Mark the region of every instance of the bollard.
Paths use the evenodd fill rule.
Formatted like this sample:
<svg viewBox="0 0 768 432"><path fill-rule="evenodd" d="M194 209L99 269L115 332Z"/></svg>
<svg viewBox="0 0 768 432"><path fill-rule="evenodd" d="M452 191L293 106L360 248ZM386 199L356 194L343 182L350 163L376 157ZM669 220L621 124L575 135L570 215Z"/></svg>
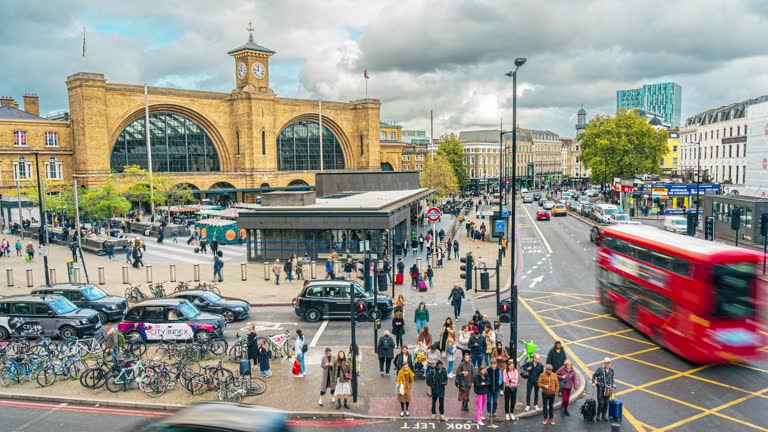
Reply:
<svg viewBox="0 0 768 432"><path fill-rule="evenodd" d="M241 281L246 281L247 279L247 264L245 263L241 263Z"/></svg>
<svg viewBox="0 0 768 432"><path fill-rule="evenodd" d="M270 280L271 276L270 267L270 263L268 262L264 262L264 280Z"/></svg>
<svg viewBox="0 0 768 432"><path fill-rule="evenodd" d="M333 261L333 274L337 276L341 275L341 263L338 261Z"/></svg>
<svg viewBox="0 0 768 432"><path fill-rule="evenodd" d="M7 286L9 287L13 287L14 286L13 273L13 269L9 268L6 271L7 282Z"/></svg>
<svg viewBox="0 0 768 432"><path fill-rule="evenodd" d="M123 265L122 268L122 283L125 284L129 284L129 276L128 267L125 265Z"/></svg>
<svg viewBox="0 0 768 432"><path fill-rule="evenodd" d="M31 268L27 268L26 271L26 277L27 287L32 287L34 286L33 277L33 272Z"/></svg>
<svg viewBox="0 0 768 432"><path fill-rule="evenodd" d="M421 257L417 257L416 260L417 267L420 274L422 273L422 259Z"/></svg>
<svg viewBox="0 0 768 432"><path fill-rule="evenodd" d="M317 278L316 267L316 261L311 261L310 264L310 275L312 280L316 279Z"/></svg>
<svg viewBox="0 0 768 432"><path fill-rule="evenodd" d="M194 264L193 267L193 278L195 282L199 282L200 280L200 265L198 264Z"/></svg>
<svg viewBox="0 0 768 432"><path fill-rule="evenodd" d="M170 275L170 281L172 282L176 282L176 266L175 264L171 264L169 267Z"/></svg>
<svg viewBox="0 0 768 432"><path fill-rule="evenodd" d="M49 271L49 280L52 285L56 283L56 269L54 268L50 268Z"/></svg>
<svg viewBox="0 0 768 432"><path fill-rule="evenodd" d="M620 422L612 421L611 424L611 432L620 432L621 428L621 424Z"/></svg>
<svg viewBox="0 0 768 432"><path fill-rule="evenodd" d="M145 266L146 272L146 282L149 284L153 283L153 278L152 265L147 265Z"/></svg>
<svg viewBox="0 0 768 432"><path fill-rule="evenodd" d="M105 283L105 270L104 266L99 266L98 269L98 282L100 285L104 285Z"/></svg>
<svg viewBox="0 0 768 432"><path fill-rule="evenodd" d="M80 267L76 266L74 268L75 277L75 281L76 283L80 283ZM53 278L51 278L52 282L52 284L56 282L53 282Z"/></svg>

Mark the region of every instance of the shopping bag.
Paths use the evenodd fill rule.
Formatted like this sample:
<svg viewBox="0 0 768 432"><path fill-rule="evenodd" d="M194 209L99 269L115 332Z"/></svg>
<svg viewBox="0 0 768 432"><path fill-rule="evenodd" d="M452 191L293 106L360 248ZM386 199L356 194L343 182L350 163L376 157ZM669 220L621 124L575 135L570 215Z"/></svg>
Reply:
<svg viewBox="0 0 768 432"><path fill-rule="evenodd" d="M294 362L292 370L293 375L298 376L300 375L301 371L301 367L300 363L298 359L295 359Z"/></svg>

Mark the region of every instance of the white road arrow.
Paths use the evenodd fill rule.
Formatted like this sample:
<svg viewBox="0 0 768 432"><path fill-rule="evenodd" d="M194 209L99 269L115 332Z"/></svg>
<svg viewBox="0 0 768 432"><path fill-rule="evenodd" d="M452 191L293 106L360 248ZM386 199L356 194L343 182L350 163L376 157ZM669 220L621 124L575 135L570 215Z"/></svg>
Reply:
<svg viewBox="0 0 768 432"><path fill-rule="evenodd" d="M486 426L489 428L493 428L494 429L499 427L499 426L494 424L490 424Z"/></svg>
<svg viewBox="0 0 768 432"><path fill-rule="evenodd" d="M542 275L535 278L531 279L529 286L529 288L534 288L536 284L543 281L544 276Z"/></svg>

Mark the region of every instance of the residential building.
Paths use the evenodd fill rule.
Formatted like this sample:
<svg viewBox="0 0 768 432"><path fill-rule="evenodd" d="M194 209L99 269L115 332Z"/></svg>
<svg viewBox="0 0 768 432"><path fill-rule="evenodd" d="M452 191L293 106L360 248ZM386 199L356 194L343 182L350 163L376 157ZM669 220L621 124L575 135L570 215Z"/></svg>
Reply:
<svg viewBox="0 0 768 432"><path fill-rule="evenodd" d="M726 193L733 189L743 192L747 179L748 118L747 113L750 106L768 101L768 95L727 105L705 111L688 118L685 125L680 129L680 169L687 181L695 181L700 162L702 181L710 181L724 184L723 189Z"/></svg>
<svg viewBox="0 0 768 432"><path fill-rule="evenodd" d="M500 150L499 139L500 130L461 131L458 138L464 143L466 156L465 163L469 176L476 179L475 184L480 184L482 179L495 177L497 158ZM519 186L528 186L531 181L532 170L527 170L533 163L533 155L532 138L529 131L518 128L517 137L517 150L516 179ZM512 157L513 138L511 133L504 134L503 149L506 156L502 162L502 166L506 165L502 174L506 178L511 179L513 170ZM490 164L486 165L485 156L489 157ZM491 169L490 174L486 175L486 168ZM497 177L494 183L498 183Z"/></svg>
<svg viewBox="0 0 768 432"><path fill-rule="evenodd" d="M418 144L412 144L402 143L402 171L422 171L426 158L429 157L428 150L424 145Z"/></svg>
<svg viewBox="0 0 768 432"><path fill-rule="evenodd" d="M749 145L746 151L746 173L744 193L746 195L763 198L768 198L768 98L764 96L760 98L754 103L748 106L748 119L749 131L747 135Z"/></svg>
<svg viewBox="0 0 768 432"><path fill-rule="evenodd" d="M674 82L664 82L666 83L644 84L641 88L635 89L618 90L616 107L617 111L623 108L630 109L635 108L661 114L665 122L675 126L680 126L681 118L682 87Z"/></svg>
<svg viewBox="0 0 768 432"><path fill-rule="evenodd" d="M674 177L680 175L679 163L680 159L680 134L678 128L668 129L667 146L669 150L666 156L660 160L660 166L661 174Z"/></svg>
<svg viewBox="0 0 768 432"><path fill-rule="evenodd" d="M534 130L530 130L533 141L533 169L537 188L540 184L546 187L552 187L556 185L560 185L563 179L562 166L561 160L562 154L562 144L558 135L552 131L546 130Z"/></svg>
<svg viewBox="0 0 768 432"><path fill-rule="evenodd" d="M563 181L570 180L573 174L573 159L572 157L574 145L574 140L570 138L561 138L561 168Z"/></svg>
<svg viewBox="0 0 768 432"><path fill-rule="evenodd" d="M404 143L415 144L420 144L425 146L429 145L431 141L424 130L402 130L402 140Z"/></svg>
<svg viewBox="0 0 768 432"><path fill-rule="evenodd" d="M380 122L380 142L402 142L402 126L392 123Z"/></svg>

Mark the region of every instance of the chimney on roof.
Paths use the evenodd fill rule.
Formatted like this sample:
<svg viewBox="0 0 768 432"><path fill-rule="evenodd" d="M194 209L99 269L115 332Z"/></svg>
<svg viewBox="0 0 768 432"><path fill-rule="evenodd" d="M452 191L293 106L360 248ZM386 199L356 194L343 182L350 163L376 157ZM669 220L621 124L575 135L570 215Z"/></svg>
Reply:
<svg viewBox="0 0 768 432"><path fill-rule="evenodd" d="M40 116L39 103L39 96L35 94L28 93L23 96L24 102L24 110L28 113L36 116Z"/></svg>
<svg viewBox="0 0 768 432"><path fill-rule="evenodd" d="M14 98L7 96L4 96L0 97L0 106L11 106L13 107L15 103L17 105L14 99Z"/></svg>

